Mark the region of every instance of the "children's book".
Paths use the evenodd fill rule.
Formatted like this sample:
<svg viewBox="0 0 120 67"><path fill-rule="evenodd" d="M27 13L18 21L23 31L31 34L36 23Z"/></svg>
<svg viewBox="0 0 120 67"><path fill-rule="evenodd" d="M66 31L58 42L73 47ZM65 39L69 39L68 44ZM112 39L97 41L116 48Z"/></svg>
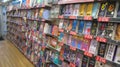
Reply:
<svg viewBox="0 0 120 67"><path fill-rule="evenodd" d="M75 61L76 67L81 67L83 55L81 53L77 52L76 55L76 63Z"/></svg>
<svg viewBox="0 0 120 67"><path fill-rule="evenodd" d="M93 3L88 3L86 7L87 8L86 11L86 16L92 16L92 15Z"/></svg>
<svg viewBox="0 0 120 67"><path fill-rule="evenodd" d="M90 40L84 39L82 43L81 49L84 51L89 51L90 44Z"/></svg>
<svg viewBox="0 0 120 67"><path fill-rule="evenodd" d="M92 16L93 18L97 18L98 16L100 5L100 3L94 3L92 11Z"/></svg>
<svg viewBox="0 0 120 67"><path fill-rule="evenodd" d="M117 47L117 52L116 53L114 62L117 62L115 63L120 64L120 51L119 53L120 49L120 46Z"/></svg>
<svg viewBox="0 0 120 67"><path fill-rule="evenodd" d="M116 3L115 1L111 1L113 2L109 2L108 5L106 16L109 17L113 17L115 13Z"/></svg>
<svg viewBox="0 0 120 67"><path fill-rule="evenodd" d="M89 58L87 56L83 56L82 63L81 67L87 67L88 65Z"/></svg>
<svg viewBox="0 0 120 67"><path fill-rule="evenodd" d="M104 57L105 56L106 48L107 44L105 43L100 42L98 50L98 54L99 56Z"/></svg>
<svg viewBox="0 0 120 67"><path fill-rule="evenodd" d="M79 8L80 4L75 4L74 8L72 9L74 9L73 12L73 16L79 16Z"/></svg>
<svg viewBox="0 0 120 67"><path fill-rule="evenodd" d="M96 61L94 57L90 58L88 65L88 67L95 67L95 65Z"/></svg>
<svg viewBox="0 0 120 67"><path fill-rule="evenodd" d="M52 35L58 36L58 29L59 31L58 26L54 25L52 31Z"/></svg>
<svg viewBox="0 0 120 67"><path fill-rule="evenodd" d="M98 29L97 35L100 36L105 36L105 33L106 23L97 23L99 24Z"/></svg>
<svg viewBox="0 0 120 67"><path fill-rule="evenodd" d="M78 21L76 20L74 20L72 24L72 31L75 31L76 32L77 25Z"/></svg>
<svg viewBox="0 0 120 67"><path fill-rule="evenodd" d="M103 2L102 4L101 2L100 10L98 16L102 16L103 17L107 15L105 15L107 10L108 4L108 2Z"/></svg>
<svg viewBox="0 0 120 67"><path fill-rule="evenodd" d="M90 35L91 34L92 35L96 35L97 31L98 23L96 22L92 22L91 31Z"/></svg>
<svg viewBox="0 0 120 67"><path fill-rule="evenodd" d="M90 34L91 30L92 22L86 22L84 30L84 34Z"/></svg>

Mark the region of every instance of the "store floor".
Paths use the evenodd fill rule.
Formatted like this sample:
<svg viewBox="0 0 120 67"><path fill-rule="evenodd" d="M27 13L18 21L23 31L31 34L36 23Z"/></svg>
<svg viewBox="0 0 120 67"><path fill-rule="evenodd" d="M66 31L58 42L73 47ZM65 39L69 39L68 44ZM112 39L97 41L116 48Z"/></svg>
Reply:
<svg viewBox="0 0 120 67"><path fill-rule="evenodd" d="M12 43L6 40L4 41L0 41L0 67L34 67L25 57Z"/></svg>

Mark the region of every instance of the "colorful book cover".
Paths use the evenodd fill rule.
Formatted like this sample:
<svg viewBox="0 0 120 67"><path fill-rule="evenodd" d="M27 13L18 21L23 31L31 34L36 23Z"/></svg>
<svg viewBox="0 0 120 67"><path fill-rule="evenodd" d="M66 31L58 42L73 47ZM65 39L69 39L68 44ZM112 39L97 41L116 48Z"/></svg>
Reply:
<svg viewBox="0 0 120 67"><path fill-rule="evenodd" d="M81 49L84 51L89 51L90 44L90 40L88 40L84 39L82 43Z"/></svg>
<svg viewBox="0 0 120 67"><path fill-rule="evenodd" d="M119 4L117 12L117 17L120 17L120 1Z"/></svg>
<svg viewBox="0 0 120 67"><path fill-rule="evenodd" d="M47 19L45 20L49 20L50 12L49 10L44 10L43 13L42 18Z"/></svg>
<svg viewBox="0 0 120 67"><path fill-rule="evenodd" d="M104 57L105 56L106 48L107 44L105 43L100 42L98 50L98 54L99 56Z"/></svg>
<svg viewBox="0 0 120 67"><path fill-rule="evenodd" d="M27 7L30 7L30 0L26 0L26 3Z"/></svg>
<svg viewBox="0 0 120 67"><path fill-rule="evenodd" d="M81 67L83 55L81 53L77 52L76 55L76 63L75 61L76 67Z"/></svg>
<svg viewBox="0 0 120 67"><path fill-rule="evenodd" d="M114 62L118 64L120 64L120 45L119 47L118 45L117 50Z"/></svg>
<svg viewBox="0 0 120 67"><path fill-rule="evenodd" d="M108 5L106 16L109 17L113 17L115 13L116 3L115 1L111 1L113 2L109 2Z"/></svg>
<svg viewBox="0 0 120 67"><path fill-rule="evenodd" d="M105 36L105 33L106 23L99 23L98 31L97 35L100 36Z"/></svg>
<svg viewBox="0 0 120 67"><path fill-rule="evenodd" d="M64 33L61 32L58 38L58 41L62 42L60 41L62 41L64 37Z"/></svg>
<svg viewBox="0 0 120 67"><path fill-rule="evenodd" d="M97 18L100 6L100 3L94 3L92 11L92 16L93 18Z"/></svg>
<svg viewBox="0 0 120 67"><path fill-rule="evenodd" d="M67 31L71 31L72 30L72 26L73 20L70 20L67 28Z"/></svg>
<svg viewBox="0 0 120 67"><path fill-rule="evenodd" d="M75 4L73 12L73 16L79 16L79 8L80 4Z"/></svg>
<svg viewBox="0 0 120 67"><path fill-rule="evenodd" d="M91 53L95 55L97 55L97 51L96 53L98 46L98 42L95 40L91 40L89 51Z"/></svg>
<svg viewBox="0 0 120 67"><path fill-rule="evenodd" d="M76 32L77 25L78 21L76 20L74 20L72 24L72 31L75 31Z"/></svg>
<svg viewBox="0 0 120 67"><path fill-rule="evenodd" d="M103 2L105 3L101 3L99 14L99 16L105 16L107 10L108 4L108 2Z"/></svg>
<svg viewBox="0 0 120 67"><path fill-rule="evenodd" d="M120 24L117 24L117 26L115 36L115 40L120 40Z"/></svg>
<svg viewBox="0 0 120 67"><path fill-rule="evenodd" d="M40 9L39 16L41 18L42 18L44 10L45 9Z"/></svg>
<svg viewBox="0 0 120 67"><path fill-rule="evenodd" d="M107 23L106 25L105 32L105 36L108 38L112 38L113 40L114 36L114 31L115 33L114 29L115 31L115 27L114 23Z"/></svg>
<svg viewBox="0 0 120 67"><path fill-rule="evenodd" d="M92 16L92 15L93 3L88 3L86 7L87 8L86 11L86 16Z"/></svg>
<svg viewBox="0 0 120 67"><path fill-rule="evenodd" d="M96 35L98 24L97 22L93 22L91 28L91 35Z"/></svg>
<svg viewBox="0 0 120 67"><path fill-rule="evenodd" d="M54 25L52 31L52 35L58 36L58 30L59 30L58 26Z"/></svg>
<svg viewBox="0 0 120 67"><path fill-rule="evenodd" d="M114 52L115 54L116 45L110 44L109 43L108 49L106 53L105 59L106 58L108 60L112 61L113 60Z"/></svg>
<svg viewBox="0 0 120 67"><path fill-rule="evenodd" d="M88 65L89 58L87 56L83 56L82 63L81 67L87 67Z"/></svg>
<svg viewBox="0 0 120 67"><path fill-rule="evenodd" d="M79 34L83 33L84 26L85 22L84 21L80 21L79 24L78 28L79 26L78 31Z"/></svg>
<svg viewBox="0 0 120 67"><path fill-rule="evenodd" d="M81 49L82 44L83 40L83 37L78 37L77 42L77 48L80 49Z"/></svg>
<svg viewBox="0 0 120 67"><path fill-rule="evenodd" d="M72 37L71 46L73 47L77 47L77 41L75 37Z"/></svg>
<svg viewBox="0 0 120 67"><path fill-rule="evenodd" d="M86 8L87 4L81 4L80 7L79 11L80 15L80 16L84 16L86 11Z"/></svg>
<svg viewBox="0 0 120 67"><path fill-rule="evenodd" d="M88 67L95 67L95 65L96 61L94 57L90 58L88 65Z"/></svg>
<svg viewBox="0 0 120 67"><path fill-rule="evenodd" d="M72 4L68 6L68 16L73 16L74 5Z"/></svg>
<svg viewBox="0 0 120 67"><path fill-rule="evenodd" d="M86 22L84 30L84 34L90 34L91 30L92 22Z"/></svg>
<svg viewBox="0 0 120 67"><path fill-rule="evenodd" d="M47 34L49 29L49 25L50 24L46 23L45 22L44 31L43 33Z"/></svg>
<svg viewBox="0 0 120 67"><path fill-rule="evenodd" d="M63 27L64 23L63 25L64 20L60 20L59 25L59 30L63 29Z"/></svg>

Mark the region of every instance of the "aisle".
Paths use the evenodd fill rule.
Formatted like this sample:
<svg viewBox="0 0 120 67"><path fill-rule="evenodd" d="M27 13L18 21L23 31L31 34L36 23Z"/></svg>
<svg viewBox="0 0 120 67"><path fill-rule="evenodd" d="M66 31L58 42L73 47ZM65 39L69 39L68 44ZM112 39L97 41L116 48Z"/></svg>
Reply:
<svg viewBox="0 0 120 67"><path fill-rule="evenodd" d="M22 56L22 53L18 51L18 50L11 42L7 41L0 41L0 67L34 67L24 56L23 54Z"/></svg>

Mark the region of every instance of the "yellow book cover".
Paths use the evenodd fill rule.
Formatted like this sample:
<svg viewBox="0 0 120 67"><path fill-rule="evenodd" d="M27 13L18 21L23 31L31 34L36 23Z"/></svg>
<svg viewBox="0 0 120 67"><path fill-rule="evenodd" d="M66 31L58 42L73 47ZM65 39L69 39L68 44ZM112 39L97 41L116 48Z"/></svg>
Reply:
<svg viewBox="0 0 120 67"><path fill-rule="evenodd" d="M86 16L91 16L92 15L93 3L88 3L90 4L87 4Z"/></svg>
<svg viewBox="0 0 120 67"><path fill-rule="evenodd" d="M80 7L79 11L80 15L80 16L84 16L85 14L85 12L87 4L81 4Z"/></svg>

